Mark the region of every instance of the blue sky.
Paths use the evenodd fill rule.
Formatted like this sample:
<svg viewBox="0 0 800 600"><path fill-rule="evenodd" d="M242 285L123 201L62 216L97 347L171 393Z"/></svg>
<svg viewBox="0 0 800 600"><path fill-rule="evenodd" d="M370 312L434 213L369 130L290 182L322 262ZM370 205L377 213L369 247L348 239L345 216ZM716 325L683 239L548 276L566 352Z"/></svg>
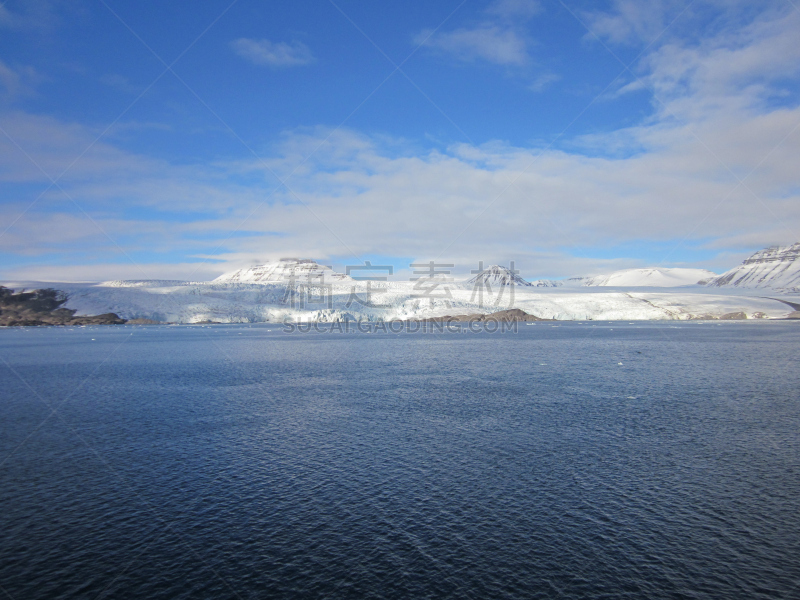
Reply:
<svg viewBox="0 0 800 600"><path fill-rule="evenodd" d="M761 246L800 240L800 132L800 8L789 0L754 3L733 0L657 1L498 0L490 2L198 2L187 5L160 2L7 0L0 10L0 279L211 278L227 270L285 256L312 257L341 268L364 260L395 264L400 277L410 261L438 260L467 273L479 262L508 264L512 259L527 278L574 276L637 266L704 266L721 272Z"/></svg>

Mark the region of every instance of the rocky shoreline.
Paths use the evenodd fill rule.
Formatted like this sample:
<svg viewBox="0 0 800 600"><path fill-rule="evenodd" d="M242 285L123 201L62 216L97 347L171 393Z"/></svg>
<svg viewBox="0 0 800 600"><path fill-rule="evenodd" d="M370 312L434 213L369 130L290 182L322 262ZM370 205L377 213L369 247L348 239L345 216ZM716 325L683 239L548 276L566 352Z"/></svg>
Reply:
<svg viewBox="0 0 800 600"><path fill-rule="evenodd" d="M62 290L51 287L14 289L0 285L0 326L72 326L95 325L149 325L182 324L207 325L231 322L246 323L260 323L279 322L281 316L288 318L283 304L274 299L275 308L284 310L283 314L262 310L255 314L242 315L230 310L230 305L215 307L197 315L203 317L197 320L188 319L183 315L165 315L151 311L140 303L144 295L136 286L136 305L125 306L125 298L113 297L104 302L77 303L76 309L65 308L68 301L75 307L77 298L85 298L86 291L69 288ZM639 315L604 315L585 302L581 312L599 314L562 315L549 306L544 309L546 316L538 316L540 309L520 308L506 309L491 313L467 312L460 314L446 314L441 316L407 315L403 317L388 315L388 320L415 323L503 323L549 321L634 320L665 320L661 319L644 319ZM800 303L776 298L758 298L762 302L781 303L794 310L788 314L768 314L769 306L763 311L744 308L736 311L736 304L728 303L728 312L700 310L684 310L678 319L672 310L663 309L673 320L736 321L754 319L798 320L800 316ZM323 323L343 319L360 321L362 315L347 313L338 315L332 314L317 315ZM118 313L108 312L91 316L76 316L76 312L91 313L114 307L130 318L121 318ZM636 309L641 309L643 304L658 309L651 301L634 298L627 294L623 300L630 300L637 303ZM259 290L259 297L253 302L260 307L264 304L263 293ZM606 300L602 295L597 295L598 302ZM196 295L192 293L192 302L196 304ZM464 307L466 311L476 309ZM378 315L381 321L386 317ZM370 315L370 321L376 316Z"/></svg>
<svg viewBox="0 0 800 600"><path fill-rule="evenodd" d="M58 326L81 325L116 325L128 322L114 313L109 313L93 316L75 316L76 310L60 307L68 300L65 295L53 289L41 289L28 292L19 292L0 286L0 326Z"/></svg>
<svg viewBox="0 0 800 600"><path fill-rule="evenodd" d="M478 313L463 315L448 315L418 319L412 319L407 322L433 323L440 322L446 323L457 322L519 322L542 321L550 321L554 319L544 319L527 313L520 309L509 309L487 314Z"/></svg>

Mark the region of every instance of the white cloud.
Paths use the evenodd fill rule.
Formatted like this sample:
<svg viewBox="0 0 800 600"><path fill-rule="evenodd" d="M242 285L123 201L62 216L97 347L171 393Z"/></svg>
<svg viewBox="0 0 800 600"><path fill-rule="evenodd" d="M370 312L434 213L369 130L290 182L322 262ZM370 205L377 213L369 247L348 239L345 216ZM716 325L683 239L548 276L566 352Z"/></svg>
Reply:
<svg viewBox="0 0 800 600"><path fill-rule="evenodd" d="M277 68L307 65L313 63L315 59L310 49L303 43L295 40L290 43L280 42L274 42L264 39L257 40L245 38L241 38L232 42L232 47L236 53L256 64Z"/></svg>
<svg viewBox="0 0 800 600"><path fill-rule="evenodd" d="M608 40L613 43L630 43L639 42L650 43L663 31L669 21L669 17L673 17L686 4L673 0L614 0L610 11L602 12L592 12L584 14L584 18L588 21L589 27L593 33Z"/></svg>
<svg viewBox="0 0 800 600"><path fill-rule="evenodd" d="M544 73L536 78L528 87L532 91L540 93L549 88L552 84L561 79L561 76L553 73Z"/></svg>
<svg viewBox="0 0 800 600"><path fill-rule="evenodd" d="M414 44L426 46L464 61L483 60L494 64L518 67L529 64L531 60L528 49L528 38L521 25L540 12L542 8L539 0L495 0L483 11L488 17L475 26L447 31L434 32L430 30L424 30L414 37Z"/></svg>
<svg viewBox="0 0 800 600"><path fill-rule="evenodd" d="M125 251L159 248L166 252L203 247L202 255L215 256L220 244L225 264L212 267L218 272L252 262L254 256L301 255L326 259L373 254L447 260L466 266L479 259L496 262L514 259L531 276L571 275L635 264L569 257L570 247L590 248L643 240L671 240L689 235L689 244L710 239L722 247L738 244L746 233L767 243L800 239L800 200L796 185L796 165L800 156L800 132L791 138L746 181L761 200L756 200L697 138L716 140L721 158L743 178L800 118L800 109L777 111L739 124L727 119L700 127L650 125L619 132L617 144L645 148L634 156L611 158L496 144L455 146L447 150L400 157L376 139L340 129L287 183L293 192L275 188L262 163L250 159L226 165L183 167L133 156L107 146L63 178L63 186L113 239L126 239ZM72 219L44 218L36 208L10 230L8 240L19 253L59 246L67 257L76 247L76 235L99 254L117 251L93 224L75 211ZM285 176L326 137L329 131L293 135L269 157L270 166ZM232 182L242 174L264 174L267 184L244 188ZM44 202L46 211L72 205L54 191ZM56 161L57 150L37 147L53 166L69 162L71 153ZM19 205L0 214L0 231L19 214L24 198ZM32 139L59 138L51 122L45 132L33 132ZM135 206L147 210L147 215L134 221L122 216ZM225 239L236 229L256 234ZM168 217L183 210L188 215L178 223ZM202 211L208 216L191 218L192 211ZM57 224L72 222L66 229Z"/></svg>
<svg viewBox="0 0 800 600"><path fill-rule="evenodd" d="M470 61L478 59L501 65L508 65L519 66L528 63L529 59L526 41L519 33L510 28L487 24L474 29L458 29L453 31L437 33L432 35L430 31L423 31L415 39L416 43L440 50L461 60Z"/></svg>
<svg viewBox="0 0 800 600"><path fill-rule="evenodd" d="M39 78L35 70L30 67L21 67L14 70L0 59L0 98L7 101L12 101L25 96L33 94L33 85Z"/></svg>
<svg viewBox="0 0 800 600"><path fill-rule="evenodd" d="M528 276L570 275L635 265L635 261L573 258L569 251L642 241L686 240L721 253L707 266L733 266L739 248L800 240L800 194L796 175L800 157L800 106L795 102L776 105L765 102L791 80L796 90L800 52L791 42L800 24L799 15L786 12L763 16L747 26L727 30L701 43L672 41L651 53L642 64L642 81L664 101L652 117L641 124L607 134L574 139L573 151L501 144L457 145L444 151L398 152L399 144L349 131L318 130L291 132L265 159L283 178L306 161L287 182L292 193L278 186L262 162L248 158L221 164L177 165L126 152L108 141L101 141L72 168L61 184L115 238L137 233L126 248L151 247L194 251L224 259L217 272L252 262L253 257L295 255L331 259L357 255L408 256L454 262L467 267L477 260L506 263L513 258ZM45 118L14 112L1 124L48 172L59 174L93 138L95 131ZM68 254L78 234L95 246L102 241L90 224L81 227L71 220L67 232L37 207L9 231L16 252L35 252L46 244L62 244ZM0 178L18 186L47 182L10 143L0 137ZM13 208L0 213L1 232L31 199L18 194ZM262 176L263 185L241 185L255 175ZM130 208L142 209L136 221L124 217ZM186 213L177 223L161 213ZM225 238L237 229L256 235Z"/></svg>
<svg viewBox="0 0 800 600"><path fill-rule="evenodd" d="M7 97L15 95L19 89L21 84L19 75L0 60L0 86L2 86L3 91L3 95Z"/></svg>
<svg viewBox="0 0 800 600"><path fill-rule="evenodd" d="M716 118L721 114L741 110L752 112L764 110L764 101L781 93L785 82L793 80L795 85L800 74L800 46L797 42L797 33L800 29L800 11L786 10L784 14L758 19L746 26L726 32L698 44L690 45L675 43L666 44L650 55L642 62L648 73L642 78L668 106L669 112L691 120Z"/></svg>
<svg viewBox="0 0 800 600"><path fill-rule="evenodd" d="M5 7L5 3L0 4L0 26L7 27L12 27L15 25L16 17Z"/></svg>
<svg viewBox="0 0 800 600"><path fill-rule="evenodd" d="M16 110L0 114L0 123L7 135L0 135L0 182L24 183L29 182L47 181L41 170L55 178L70 166L70 180L101 180L112 177L135 178L145 172L151 173L166 167L166 163L128 153L114 146L106 139L93 144L100 131L95 131L76 123L66 123L50 117L39 116ZM18 148L17 144L24 149L30 158Z"/></svg>
<svg viewBox="0 0 800 600"><path fill-rule="evenodd" d="M169 264L151 263L133 264L128 261L118 263L110 263L58 265L37 265L29 267L11 269L5 272L2 284L12 288L19 288L33 282L93 282L125 279L130 280L148 279L185 280L193 273L192 281L205 281L210 280L221 274L219 268L213 263L192 262Z"/></svg>
<svg viewBox="0 0 800 600"><path fill-rule="evenodd" d="M23 30L32 30L49 29L58 23L58 12L65 8L72 12L80 11L81 7L73 3L66 4L58 0L28 0L24 2L3 2L0 6L0 28Z"/></svg>

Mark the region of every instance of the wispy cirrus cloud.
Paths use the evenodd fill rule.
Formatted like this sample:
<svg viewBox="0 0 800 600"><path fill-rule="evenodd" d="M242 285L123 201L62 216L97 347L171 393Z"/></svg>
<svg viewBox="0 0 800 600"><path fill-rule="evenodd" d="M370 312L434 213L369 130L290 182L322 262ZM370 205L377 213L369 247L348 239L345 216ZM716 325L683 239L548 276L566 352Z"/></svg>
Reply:
<svg viewBox="0 0 800 600"><path fill-rule="evenodd" d="M542 10L540 4L534 0L497 0L488 6L484 12L485 18L475 26L446 31L424 30L414 37L414 42L464 61L481 60L500 65L511 66L522 66L530 63L529 40L520 25Z"/></svg>
<svg viewBox="0 0 800 600"><path fill-rule="evenodd" d="M282 42L275 42L265 39L259 39L239 38L230 44L237 54L255 64L277 68L283 68L307 65L315 62L315 58L309 47L300 41L295 40L290 43Z"/></svg>
<svg viewBox="0 0 800 600"><path fill-rule="evenodd" d="M69 4L58 0L28 0L24 2L0 2L0 28L23 30L38 30L52 28L59 20L59 12L63 10L74 11L77 7L73 3Z"/></svg>
<svg viewBox="0 0 800 600"><path fill-rule="evenodd" d="M756 112L768 112L770 104L785 104L791 106L797 96L797 81L800 76L800 47L797 43L797 32L800 27L800 12L789 7L780 12L771 12L742 26L728 29L698 43L684 43L674 40L664 44L642 58L640 68L642 75L622 88L619 92L649 90L655 95L657 110L664 116L678 117L688 122L721 118L739 111L745 111L751 115Z"/></svg>
<svg viewBox="0 0 800 600"><path fill-rule="evenodd" d="M20 97L31 95L33 92L33 85L39 78L35 70L31 67L21 67L14 70L0 59L0 99L7 101L12 101Z"/></svg>
<svg viewBox="0 0 800 600"><path fill-rule="evenodd" d="M680 11L688 3L675 0L649 0L645 2L638 0L614 0L611 9L606 11L586 11L583 16L588 22L593 33L613 43L619 43L650 42L663 30L672 17Z"/></svg>
<svg viewBox="0 0 800 600"><path fill-rule="evenodd" d="M483 60L500 65L513 65L518 66L526 64L529 59L527 43L523 37L516 31L496 25L487 24L473 29L460 29L431 35L431 30L423 30L415 39L416 43L438 50L464 61Z"/></svg>
<svg viewBox="0 0 800 600"><path fill-rule="evenodd" d="M538 77L527 87L532 91L538 93L543 92L553 84L561 79L561 76L553 73L544 73Z"/></svg>

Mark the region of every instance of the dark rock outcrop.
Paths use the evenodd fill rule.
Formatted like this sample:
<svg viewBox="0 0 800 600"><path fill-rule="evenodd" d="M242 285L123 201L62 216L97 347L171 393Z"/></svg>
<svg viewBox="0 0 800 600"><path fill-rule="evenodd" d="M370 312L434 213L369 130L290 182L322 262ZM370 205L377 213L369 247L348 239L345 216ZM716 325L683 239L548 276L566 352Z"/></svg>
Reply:
<svg viewBox="0 0 800 600"><path fill-rule="evenodd" d="M123 324L127 322L114 313L109 313L93 316L75 316L75 310L60 307L68 300L65 294L53 289L42 289L16 293L10 289L0 286L0 326L31 326L54 325Z"/></svg>
<svg viewBox="0 0 800 600"><path fill-rule="evenodd" d="M691 316L689 320L747 320L749 316L744 312L740 311L736 312L726 313L722 315L704 314ZM754 313L754 318L764 318L767 316L763 313Z"/></svg>
<svg viewBox="0 0 800 600"><path fill-rule="evenodd" d="M720 316L718 320L747 320L747 315L743 312L733 312L731 313L727 313Z"/></svg>
<svg viewBox="0 0 800 600"><path fill-rule="evenodd" d="M468 280L466 284L472 286L496 286L531 286L532 284L520 277L517 272L504 266L493 265L479 272L475 277Z"/></svg>
<svg viewBox="0 0 800 600"><path fill-rule="evenodd" d="M490 321L494 322L537 321L546 321L551 320L541 318L531 315L520 309L510 309L487 314L476 313L467 315L447 315L439 317L432 317L420 319L412 319L411 321L418 322L442 322L446 323L457 322L483 322Z"/></svg>

